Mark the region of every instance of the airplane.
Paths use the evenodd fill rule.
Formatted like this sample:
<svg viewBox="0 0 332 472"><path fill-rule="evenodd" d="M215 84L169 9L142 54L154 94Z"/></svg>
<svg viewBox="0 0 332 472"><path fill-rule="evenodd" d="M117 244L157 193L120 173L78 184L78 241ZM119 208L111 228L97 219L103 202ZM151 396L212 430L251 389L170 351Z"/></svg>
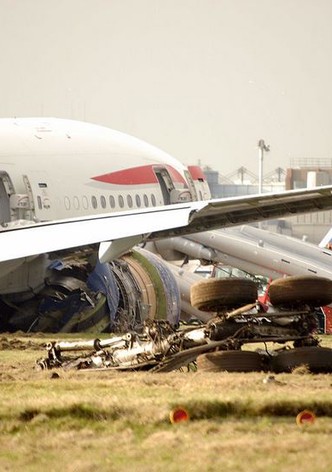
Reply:
<svg viewBox="0 0 332 472"><path fill-rule="evenodd" d="M52 331L117 330L137 327L148 317L164 317L176 324L180 315L180 296L174 276L164 260L143 248L145 243L162 239L301 213L332 209L332 186L231 198L212 199L204 173L198 166L185 166L172 156L141 140L99 125L55 118L15 118L0 120L0 330Z"/></svg>

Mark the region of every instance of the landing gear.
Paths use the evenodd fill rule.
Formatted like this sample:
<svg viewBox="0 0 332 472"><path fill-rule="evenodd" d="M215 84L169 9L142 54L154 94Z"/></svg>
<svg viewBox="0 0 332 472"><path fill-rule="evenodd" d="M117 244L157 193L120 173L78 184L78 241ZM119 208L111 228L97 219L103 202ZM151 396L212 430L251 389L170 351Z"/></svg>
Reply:
<svg viewBox="0 0 332 472"><path fill-rule="evenodd" d="M255 302L257 298L257 286L252 280L246 279L216 279L213 278L204 280L198 282L191 287L191 304L196 308L203 311L213 312L226 310L230 308L234 308Z"/></svg>
<svg viewBox="0 0 332 472"><path fill-rule="evenodd" d="M271 361L271 367L273 371L278 373L283 372L291 372L295 369L301 366L305 366L311 373L327 373L332 372L332 349L314 346L296 348L283 351L274 356Z"/></svg>
<svg viewBox="0 0 332 472"><path fill-rule="evenodd" d="M259 353L251 351L233 350L229 351L219 351L202 354L197 357L197 367L198 371L217 372L223 371L234 372L247 372L260 371L264 370L263 359Z"/></svg>
<svg viewBox="0 0 332 472"><path fill-rule="evenodd" d="M332 301L332 280L321 277L307 276L296 276L275 280L270 284L269 291L270 301L273 306L284 305L290 305L307 304L315 306L324 306L330 304Z"/></svg>

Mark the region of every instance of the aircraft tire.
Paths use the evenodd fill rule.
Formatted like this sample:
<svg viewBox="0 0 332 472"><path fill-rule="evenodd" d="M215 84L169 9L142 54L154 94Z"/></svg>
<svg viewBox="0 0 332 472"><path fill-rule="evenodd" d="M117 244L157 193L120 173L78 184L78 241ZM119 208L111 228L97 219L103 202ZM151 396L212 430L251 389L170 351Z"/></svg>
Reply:
<svg viewBox="0 0 332 472"><path fill-rule="evenodd" d="M197 367L198 371L217 372L223 371L234 372L252 372L264 370L263 359L259 353L251 351L234 350L236 351L222 351L210 352L202 354L197 357Z"/></svg>
<svg viewBox="0 0 332 472"><path fill-rule="evenodd" d="M323 277L307 276L294 276L275 280L270 284L269 291L270 302L274 305L284 305L307 304L319 307L330 304L332 301L332 280Z"/></svg>
<svg viewBox="0 0 332 472"><path fill-rule="evenodd" d="M236 308L256 301L257 297L257 287L254 281L247 279L218 279L212 278L200 281L194 284L191 288L191 304L193 307L203 311L214 312L229 308Z"/></svg>
<svg viewBox="0 0 332 472"><path fill-rule="evenodd" d="M284 372L290 373L295 369L301 366L305 366L313 373L328 373L332 372L332 349L313 346L295 348L281 352L272 358L270 365L273 371L277 373Z"/></svg>

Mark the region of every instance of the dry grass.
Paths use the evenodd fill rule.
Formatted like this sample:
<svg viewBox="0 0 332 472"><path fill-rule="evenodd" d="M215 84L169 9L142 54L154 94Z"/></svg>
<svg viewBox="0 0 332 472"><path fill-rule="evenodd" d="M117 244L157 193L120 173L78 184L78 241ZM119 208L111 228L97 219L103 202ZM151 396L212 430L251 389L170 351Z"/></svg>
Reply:
<svg viewBox="0 0 332 472"><path fill-rule="evenodd" d="M38 372L33 370L34 361L45 353L33 349L46 341L42 338L28 338L32 342L28 349L10 349L11 343L0 352L0 469L11 471L36 471L48 469L54 471L94 471L100 468L109 471L216 471L279 471L300 470L305 472L331 470L329 443L332 431L332 379L331 375L291 374L275 375L276 382L264 383L265 373L238 374L197 372L161 374L105 372L58 372L60 378L53 378L50 371ZM317 417L316 423L300 429L295 422L296 414L304 408L314 409ZM179 405L185 407L192 417L189 422L173 425L169 421L169 411ZM332 347L332 337L324 337L323 345ZM27 338L18 338L24 343Z"/></svg>

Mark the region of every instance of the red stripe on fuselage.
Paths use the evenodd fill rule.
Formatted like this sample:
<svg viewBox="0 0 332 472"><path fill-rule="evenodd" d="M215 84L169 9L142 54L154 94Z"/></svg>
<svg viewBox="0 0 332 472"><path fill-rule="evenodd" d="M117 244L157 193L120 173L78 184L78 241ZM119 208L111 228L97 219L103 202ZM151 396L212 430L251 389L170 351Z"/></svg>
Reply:
<svg viewBox="0 0 332 472"><path fill-rule="evenodd" d="M201 180L205 181L206 179L206 178L202 170L199 166L188 166L188 169L194 181L195 180Z"/></svg>
<svg viewBox="0 0 332 472"><path fill-rule="evenodd" d="M153 165L146 165L122 170L109 173L98 176L92 177L93 180L116 185L128 185L151 184L159 182L153 169L166 168L172 178L173 182L180 182L186 184L186 181L178 171L172 167L167 165L163 166Z"/></svg>

